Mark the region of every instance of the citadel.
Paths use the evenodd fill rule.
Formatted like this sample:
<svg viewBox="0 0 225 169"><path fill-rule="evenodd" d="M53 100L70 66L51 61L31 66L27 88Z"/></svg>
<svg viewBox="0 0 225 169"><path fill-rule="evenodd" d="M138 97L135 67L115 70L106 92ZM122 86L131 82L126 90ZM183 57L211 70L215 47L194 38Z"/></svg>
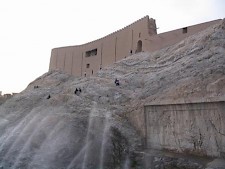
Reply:
<svg viewBox="0 0 225 169"><path fill-rule="evenodd" d="M225 57L225 19L208 22L182 28L168 32L157 34L155 21L147 16L132 24L107 36L92 42L78 46L61 47L53 49L50 62L50 70L30 83L24 91L13 96L7 95L0 96L0 169L15 169L19 168L28 169L153 169L225 169ZM1 103L1 98L7 98L7 96L11 98ZM116 78L119 83L114 83Z"/></svg>
<svg viewBox="0 0 225 169"><path fill-rule="evenodd" d="M157 34L157 29L155 20L147 16L117 31L97 40L81 45L75 46L71 46L56 48L52 49L49 70L60 70L75 76L89 76L93 75L102 68L112 64L113 63L123 59L135 53L144 52L153 52L172 45L178 42L219 22L220 19L212 21L190 26L178 29L163 33Z"/></svg>

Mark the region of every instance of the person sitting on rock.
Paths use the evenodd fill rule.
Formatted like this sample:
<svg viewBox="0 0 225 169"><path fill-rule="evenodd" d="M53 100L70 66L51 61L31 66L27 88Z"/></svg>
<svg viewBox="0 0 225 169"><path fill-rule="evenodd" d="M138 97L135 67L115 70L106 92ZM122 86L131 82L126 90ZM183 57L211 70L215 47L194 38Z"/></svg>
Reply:
<svg viewBox="0 0 225 169"><path fill-rule="evenodd" d="M119 86L119 81L116 77L115 82L116 86Z"/></svg>

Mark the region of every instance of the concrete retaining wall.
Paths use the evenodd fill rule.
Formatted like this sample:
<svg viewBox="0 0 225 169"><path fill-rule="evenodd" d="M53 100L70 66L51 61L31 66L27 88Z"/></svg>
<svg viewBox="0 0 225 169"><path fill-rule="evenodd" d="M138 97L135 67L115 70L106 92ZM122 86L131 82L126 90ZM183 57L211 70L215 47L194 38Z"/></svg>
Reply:
<svg viewBox="0 0 225 169"><path fill-rule="evenodd" d="M171 150L177 152L187 153L199 155L203 155L219 157L225 154L225 102L213 102L211 103L193 103L187 104L165 105L155 105L145 106L144 112L145 116L145 121L146 143L147 148L150 148L162 150Z"/></svg>

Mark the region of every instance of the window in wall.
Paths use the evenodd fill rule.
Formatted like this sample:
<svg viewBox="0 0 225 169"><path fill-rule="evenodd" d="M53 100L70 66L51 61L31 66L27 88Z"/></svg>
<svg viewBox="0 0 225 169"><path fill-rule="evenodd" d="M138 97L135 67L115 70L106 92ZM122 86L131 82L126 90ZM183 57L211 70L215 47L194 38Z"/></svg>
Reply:
<svg viewBox="0 0 225 169"><path fill-rule="evenodd" d="M90 66L90 64L86 64L86 68L89 68Z"/></svg>
<svg viewBox="0 0 225 169"><path fill-rule="evenodd" d="M139 33L139 39L141 37L141 33Z"/></svg>
<svg viewBox="0 0 225 169"><path fill-rule="evenodd" d="M187 33L187 27L186 27L182 29L183 33Z"/></svg>
<svg viewBox="0 0 225 169"><path fill-rule="evenodd" d="M97 55L97 48L92 50L86 51L86 57L94 56Z"/></svg>

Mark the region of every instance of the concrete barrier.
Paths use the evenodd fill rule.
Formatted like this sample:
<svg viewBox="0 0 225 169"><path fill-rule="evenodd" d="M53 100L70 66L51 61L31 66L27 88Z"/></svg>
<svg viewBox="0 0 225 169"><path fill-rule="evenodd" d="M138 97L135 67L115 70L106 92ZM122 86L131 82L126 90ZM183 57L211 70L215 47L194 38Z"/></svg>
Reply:
<svg viewBox="0 0 225 169"><path fill-rule="evenodd" d="M144 109L146 146L149 148L161 150L166 150L184 153L193 154L204 156L221 157L224 155L225 151L225 102L221 101L222 102L198 103L181 104L161 105L147 105Z"/></svg>

